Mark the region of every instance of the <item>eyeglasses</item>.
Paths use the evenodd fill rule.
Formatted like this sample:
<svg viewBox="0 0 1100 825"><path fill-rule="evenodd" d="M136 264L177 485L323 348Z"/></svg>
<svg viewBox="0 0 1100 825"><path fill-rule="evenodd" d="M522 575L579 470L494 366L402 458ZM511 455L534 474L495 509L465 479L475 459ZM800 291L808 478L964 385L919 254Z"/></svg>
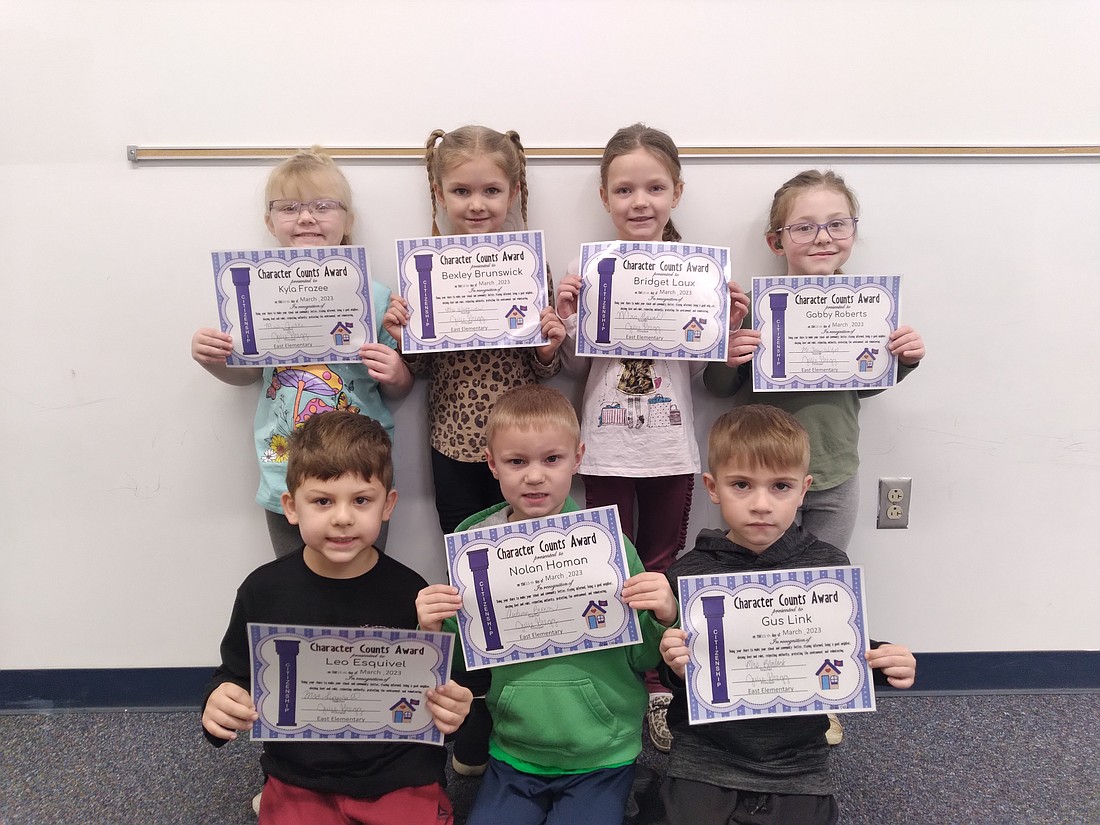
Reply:
<svg viewBox="0 0 1100 825"><path fill-rule="evenodd" d="M845 240L851 237L855 232L858 217L835 218L823 224L808 222L797 223L781 227L779 231L786 230L791 240L798 244L806 244L814 241L823 228L833 241Z"/></svg>
<svg viewBox="0 0 1100 825"><path fill-rule="evenodd" d="M346 207L341 201L332 199L318 199L307 202L285 199L269 201L269 211L279 218L285 220L296 220L303 209L309 211L313 218L319 221L334 218L339 211L346 211Z"/></svg>

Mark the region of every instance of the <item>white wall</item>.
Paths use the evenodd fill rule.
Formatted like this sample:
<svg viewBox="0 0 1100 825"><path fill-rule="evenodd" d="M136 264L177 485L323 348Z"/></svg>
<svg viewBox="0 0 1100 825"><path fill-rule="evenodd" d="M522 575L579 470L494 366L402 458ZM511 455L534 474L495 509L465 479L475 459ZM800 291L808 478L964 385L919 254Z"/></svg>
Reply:
<svg viewBox="0 0 1100 825"><path fill-rule="evenodd" d="M667 2L663 0L452 3L445 0L165 2L41 0L0 6L0 190L3 194L0 347L8 355L7 379L0 384L0 668L195 666L213 663L238 581L271 556L261 509L252 502L257 472L249 435L257 388L237 389L213 381L188 357L191 332L216 320L208 251L268 244L259 209L266 164L128 164L125 145L418 145L432 128L475 122L518 130L530 146L601 145L617 127L642 118L689 145L1100 144L1100 6L1094 0L931 2ZM1093 523L1100 498L1099 262L1100 161L1092 160L852 160L689 162L677 223L691 240L731 246L738 279L777 271L759 236L772 191L799 168L827 164L845 174L864 202L861 239L848 269L905 274L904 319L923 331L930 354L917 375L863 407L862 515L849 555L868 569L871 632L928 651L1100 648L1100 543ZM416 162L346 163L359 202L360 233L382 280L393 285L392 240L428 231L426 184ZM427 468L422 385L398 409L399 502L389 550L434 581L445 575ZM530 170L532 227L546 230L551 264L560 273L581 242L609 236L611 227L597 200L595 163L537 161ZM913 519L907 532L872 529L876 479L883 474L914 477ZM701 437L724 406L699 387L697 428ZM719 523L717 510L699 495L690 530Z"/></svg>

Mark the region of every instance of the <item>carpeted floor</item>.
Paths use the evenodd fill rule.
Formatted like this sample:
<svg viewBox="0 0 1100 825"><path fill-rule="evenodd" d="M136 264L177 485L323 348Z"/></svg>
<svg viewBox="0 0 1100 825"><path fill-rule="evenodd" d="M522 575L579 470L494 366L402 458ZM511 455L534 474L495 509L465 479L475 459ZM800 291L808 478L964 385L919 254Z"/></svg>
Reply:
<svg viewBox="0 0 1100 825"><path fill-rule="evenodd" d="M996 825L1095 825L1100 822L1100 694L1038 694L1034 695L881 696L877 713L846 715L844 742L830 752L843 822L849 825L983 824ZM157 825L161 823L243 825L256 822L249 801L261 785L257 746L241 741L216 751L200 737L198 713L118 713L0 716L0 824L7 825L90 823L97 825ZM476 793L477 781L453 776L448 787L461 821ZM647 825L659 815L653 792L644 796L638 822ZM665 758L647 747L640 761L661 774Z"/></svg>

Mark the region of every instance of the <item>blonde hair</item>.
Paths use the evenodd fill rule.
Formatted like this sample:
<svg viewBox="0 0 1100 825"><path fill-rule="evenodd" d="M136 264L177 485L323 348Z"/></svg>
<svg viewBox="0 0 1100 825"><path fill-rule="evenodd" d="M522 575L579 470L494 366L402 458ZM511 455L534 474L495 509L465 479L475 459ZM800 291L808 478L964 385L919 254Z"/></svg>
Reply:
<svg viewBox="0 0 1100 825"><path fill-rule="evenodd" d="M496 401L488 418L485 431L485 441L491 450L493 437L498 430L509 428L524 430L539 430L558 428L567 430L576 443L580 443L580 428L575 409L568 399L558 390L541 385L533 384L516 387L502 394Z"/></svg>
<svg viewBox="0 0 1100 825"><path fill-rule="evenodd" d="M639 148L644 149L664 166L675 185L682 185L681 164L677 147L669 135L662 131L639 122L619 129L606 144L601 160L600 169L601 186L606 190L610 165L615 158L633 152ZM663 229L662 240L676 242L683 239L670 218Z"/></svg>
<svg viewBox="0 0 1100 825"><path fill-rule="evenodd" d="M375 477L389 490L393 480L393 469L390 439L382 425L370 417L348 411L339 410L311 415L290 437L286 479L287 489L293 495L301 483L310 478L328 481L349 474L356 474L368 482Z"/></svg>
<svg viewBox="0 0 1100 825"><path fill-rule="evenodd" d="M309 150L300 151L286 159L272 169L266 183L264 199L265 215L271 201L280 198L303 199L306 192L325 193L338 199L344 204L347 215L347 229L340 244L351 244L351 229L354 217L351 187L345 175L332 158L315 145Z"/></svg>
<svg viewBox="0 0 1100 825"><path fill-rule="evenodd" d="M830 190L842 195L847 200L851 216L858 217L859 209L858 201L854 193L847 185L841 176L831 171L805 170L784 183L774 194L769 216L767 234L779 233L787 222L794 198L806 191L820 188Z"/></svg>
<svg viewBox="0 0 1100 825"><path fill-rule="evenodd" d="M752 469L788 470L798 467L803 475L808 470L810 459L810 444L806 429L789 413L771 405L753 404L736 407L718 418L711 429L708 438L708 466L712 474L733 460Z"/></svg>
<svg viewBox="0 0 1100 825"><path fill-rule="evenodd" d="M429 136L425 146L425 161L432 205L432 235L440 235L437 223L437 190L442 190L442 179L445 172L455 166L482 155L498 155L497 164L508 180L511 189L519 186L521 228L527 229L528 188L526 176L526 156L518 133L510 130L504 134L483 126L467 125L449 132L439 129L434 130Z"/></svg>

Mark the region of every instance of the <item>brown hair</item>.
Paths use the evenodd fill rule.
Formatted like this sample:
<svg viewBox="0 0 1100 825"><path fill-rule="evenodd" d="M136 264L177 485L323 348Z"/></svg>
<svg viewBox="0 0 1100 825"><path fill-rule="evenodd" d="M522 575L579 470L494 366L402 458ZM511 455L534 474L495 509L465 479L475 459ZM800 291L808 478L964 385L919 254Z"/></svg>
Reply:
<svg viewBox="0 0 1100 825"><path fill-rule="evenodd" d="M271 201L280 198L300 199L305 191L328 193L341 201L344 205L348 216L346 233L341 240L341 244L351 244L350 234L354 219L351 187L345 175L332 158L321 151L321 147L315 146L308 150L300 151L279 163L270 173L265 187L264 210L266 215Z"/></svg>
<svg viewBox="0 0 1100 825"><path fill-rule="evenodd" d="M767 234L779 233L787 221L793 200L800 194L808 190L819 188L828 189L840 194L847 200L852 217L858 217L859 209L858 201L854 193L847 185L841 176L831 171L805 170L784 183L774 194L769 216Z"/></svg>
<svg viewBox="0 0 1100 825"><path fill-rule="evenodd" d="M519 185L521 228L527 228L528 189L526 175L526 156L518 133L510 130L504 134L483 126L468 125L448 132L437 128L430 134L426 143L425 163L427 169L432 207L432 235L440 235L436 221L437 211L437 189L441 189L443 175L446 170L480 155L499 155L498 166L508 179L510 187Z"/></svg>
<svg viewBox="0 0 1100 825"><path fill-rule="evenodd" d="M710 430L708 441L708 469L712 474L731 461L743 463L753 469L766 468L776 470L799 468L803 475L809 467L810 455L809 437L805 429L790 413L770 405L752 404L737 407L719 417Z"/></svg>
<svg viewBox="0 0 1100 825"><path fill-rule="evenodd" d="M536 430L557 427L567 430L578 444L580 440L580 428L575 409L568 399L558 390L537 384L516 387L502 394L496 401L488 418L485 433L486 444L491 447L493 436L498 430L509 427L524 430Z"/></svg>
<svg viewBox="0 0 1100 825"><path fill-rule="evenodd" d="M662 131L638 122L618 130L606 144L601 160L600 169L601 184L606 190L610 164L615 158L632 152L640 148L644 149L665 166L675 185L682 185L681 164L677 147L669 135ZM676 242L683 239L670 218L663 229L662 240Z"/></svg>
<svg viewBox="0 0 1100 825"><path fill-rule="evenodd" d="M286 481L288 491L292 494L308 477L328 481L347 474L359 474L366 482L376 477L389 491L393 480L393 469L390 439L382 425L370 417L347 411L334 411L313 415L291 436Z"/></svg>

